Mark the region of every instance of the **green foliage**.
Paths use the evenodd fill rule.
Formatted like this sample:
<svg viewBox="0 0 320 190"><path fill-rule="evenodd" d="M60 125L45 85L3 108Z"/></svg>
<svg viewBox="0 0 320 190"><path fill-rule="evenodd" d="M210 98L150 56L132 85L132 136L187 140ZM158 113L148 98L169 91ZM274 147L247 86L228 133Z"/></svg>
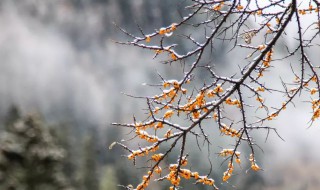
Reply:
<svg viewBox="0 0 320 190"><path fill-rule="evenodd" d="M82 188L80 189L91 190L96 190L100 187L98 187L99 184L97 172L97 165L96 156L97 158L96 151L96 143L97 139L95 134L92 131L91 135L86 138L84 144L84 150L82 168L83 166L81 173Z"/></svg>
<svg viewBox="0 0 320 190"><path fill-rule="evenodd" d="M28 116L23 118L18 117L19 113L16 108L15 111L11 111L8 117L10 120L6 122L5 131L0 134L0 189L5 190L9 189L20 190L65 190L73 189L68 185L68 181L62 171L62 162L65 154L64 150L57 145L54 137L50 134L49 129L45 127L40 118L33 116ZM13 117L16 120L11 120Z"/></svg>
<svg viewBox="0 0 320 190"><path fill-rule="evenodd" d="M104 166L106 167L102 170L104 171L102 178L100 182L100 190L114 190L118 188L117 186L118 182L117 183L116 173L114 167L110 166Z"/></svg>

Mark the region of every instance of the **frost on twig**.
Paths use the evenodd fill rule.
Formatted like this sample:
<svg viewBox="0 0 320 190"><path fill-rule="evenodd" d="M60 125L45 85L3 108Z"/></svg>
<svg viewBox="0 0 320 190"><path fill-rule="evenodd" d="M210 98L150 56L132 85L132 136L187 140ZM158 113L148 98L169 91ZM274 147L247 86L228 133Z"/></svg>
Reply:
<svg viewBox="0 0 320 190"><path fill-rule="evenodd" d="M146 146L132 147L132 144L113 143L111 148L117 144L128 151L127 159L135 161L143 157L147 157L146 167L148 171L142 178L141 183L132 188L139 190L146 189L152 181L161 182L169 181L171 185L170 190L181 188L181 180L190 180L197 184L203 184L218 189L214 179L208 174L200 174L197 170L196 164L190 169L188 158L189 151L187 142L191 136L201 139L210 146L214 146L214 139L210 139L203 127L208 123L214 123L211 127L216 126L221 133L220 138L231 138L234 142L232 147L224 148L216 154L225 159L227 166L226 171L221 176L221 182L227 182L233 175L233 171L244 161L250 163L250 169L254 171L262 170L255 157L255 152L258 146L253 135L253 131L262 130L273 132L281 138L276 128L269 126L269 121L273 120L279 116L295 98L303 92L309 93L311 97L310 105L312 113L310 120L310 124L320 117L319 83L318 68L308 56L307 49L319 47L316 41L320 33L319 1L314 0L306 1L305 5L295 0L288 1L280 0L252 1L230 0L193 0L186 9L191 13L179 21L175 21L168 26L160 27L150 34L145 34L140 27L141 35L135 35L116 25L130 40L118 43L137 47L152 51L156 57L161 54L167 57L165 63L177 64L180 62L184 64L184 77L172 81L161 77L160 84L147 86L161 88L161 93L147 97L135 97L145 100L148 113L139 121L134 118L133 122L124 124L114 123L114 125L130 128L134 133L133 138L145 142ZM207 57L206 52L211 51L217 42L226 42L232 45L229 54L238 49L244 49L250 53L238 58L239 70L232 75L224 76L215 71L213 61L215 57ZM299 57L299 70L292 68L291 74L296 78L291 82L281 81L282 89L277 88L263 80L265 75L273 76L280 62L285 62L290 58L295 56ZM277 52L276 46L279 44L279 40L289 32L288 28L289 24L297 30L296 47L292 48L285 45L286 55ZM165 45L168 37L173 38L180 38L184 41L193 44L192 49L184 53L176 53L181 44ZM204 69L210 80L206 80L200 87L192 82L197 69ZM200 39L193 38L193 34L181 34L183 25L195 30L202 27L205 31ZM285 98L276 107L269 104L265 97L266 93ZM314 20L305 30L302 26L303 16L312 15ZM167 164L165 160L176 149L180 150L175 162ZM251 152L249 155L242 155L239 150L239 146L248 146ZM228 112L230 107L239 113L240 118ZM258 111L263 114L252 115ZM186 121L182 125L181 118ZM179 35L174 34L179 31Z"/></svg>

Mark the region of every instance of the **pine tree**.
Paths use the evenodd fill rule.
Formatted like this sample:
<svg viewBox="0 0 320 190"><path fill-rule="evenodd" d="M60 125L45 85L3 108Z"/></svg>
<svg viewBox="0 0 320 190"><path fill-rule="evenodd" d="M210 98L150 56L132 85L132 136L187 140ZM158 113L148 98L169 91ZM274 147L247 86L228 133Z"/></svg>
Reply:
<svg viewBox="0 0 320 190"><path fill-rule="evenodd" d="M119 187L117 187L117 182L116 173L114 167L110 166L105 166L102 178L100 182L100 190L115 190Z"/></svg>
<svg viewBox="0 0 320 190"><path fill-rule="evenodd" d="M82 189L89 190L97 190L99 187L97 167L97 163L96 158L97 158L96 151L96 146L97 136L94 131L91 131L91 135L89 135L86 139L85 137L84 148L83 162L82 165L81 178L83 185L82 184Z"/></svg>
<svg viewBox="0 0 320 190"><path fill-rule="evenodd" d="M16 120L6 121L5 131L0 134L0 189L5 190L65 190L73 189L68 185L68 181L62 171L62 163L65 152L61 147L58 147L54 138L50 133L48 128L44 124L37 116L17 117L19 112L16 108L16 111L10 113L15 115ZM14 117L7 117L11 119Z"/></svg>

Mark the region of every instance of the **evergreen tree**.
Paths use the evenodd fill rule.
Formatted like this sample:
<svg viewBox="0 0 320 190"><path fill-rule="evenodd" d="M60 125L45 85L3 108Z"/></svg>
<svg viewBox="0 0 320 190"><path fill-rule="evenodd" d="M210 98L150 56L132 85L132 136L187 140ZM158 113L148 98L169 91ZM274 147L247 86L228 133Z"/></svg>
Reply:
<svg viewBox="0 0 320 190"><path fill-rule="evenodd" d="M83 163L82 166L81 178L83 185L82 184L82 189L87 190L97 190L99 187L99 181L97 169L97 164L96 157L97 159L96 150L96 146L97 136L95 132L91 131L91 135L85 138L84 147Z"/></svg>
<svg viewBox="0 0 320 190"><path fill-rule="evenodd" d="M6 126L11 125L20 117L21 117L19 109L16 106L12 105L9 109L9 110L5 118L6 118L5 120L5 124Z"/></svg>
<svg viewBox="0 0 320 190"><path fill-rule="evenodd" d="M67 175L73 187L77 189L81 187L82 184L77 175L80 169L79 165L80 167L81 162L78 158L82 155L81 154L82 147L78 146L79 144L79 136L76 132L78 129L75 124L74 124L70 122L63 122L65 123L60 123L54 126L55 132L56 135L59 140L61 146L65 149L66 153L64 158L63 167L64 174Z"/></svg>
<svg viewBox="0 0 320 190"><path fill-rule="evenodd" d="M12 121L6 121L5 131L0 134L0 189L5 190L66 190L72 188L68 185L68 181L62 171L62 163L65 152L62 148L58 147L53 137L38 117L33 116L29 116L22 118L18 117L18 112L16 108L16 111L11 111L12 117L7 117ZM11 120L11 119L15 116L16 120Z"/></svg>
<svg viewBox="0 0 320 190"><path fill-rule="evenodd" d="M102 178L100 182L100 190L114 190L118 189L117 184L118 184L116 176L116 171L115 173L114 167L110 166L105 166L105 169L104 167Z"/></svg>

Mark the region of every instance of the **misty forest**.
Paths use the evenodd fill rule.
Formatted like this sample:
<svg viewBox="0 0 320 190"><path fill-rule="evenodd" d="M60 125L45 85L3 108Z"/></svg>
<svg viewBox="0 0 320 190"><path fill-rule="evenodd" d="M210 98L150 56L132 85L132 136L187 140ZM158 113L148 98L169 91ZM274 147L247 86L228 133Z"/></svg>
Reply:
<svg viewBox="0 0 320 190"><path fill-rule="evenodd" d="M91 190L150 189L154 190L169 189L197 189L282 190L316 190L320 188L320 154L318 150L320 129L318 119L320 115L319 100L315 101L319 93L319 82L311 73L319 71L320 49L320 20L315 28L309 16L313 12L319 17L319 0L303 0L298 6L307 5L307 11L283 1L268 0L286 11L282 16L280 10L274 18L279 28L265 24L267 31L265 37L260 37L258 31L235 34L229 41L228 36L232 36L233 30L215 38L206 51L191 53L196 57L188 57L190 52L202 43L201 38L211 33L228 12L229 7L244 14L251 9L238 1L179 0L0 0L0 116L0 190ZM234 96L227 97L229 84L237 83L236 78L243 75L248 67L239 62L254 59L248 50L266 55L261 57L262 66L257 69L258 77L250 79L259 86L253 95L243 90ZM235 128L246 121L254 123L258 119L264 125L248 134L245 128ZM305 33L295 31L295 7L298 15L307 17L300 26ZM169 142L159 148L157 155L143 152L161 140ZM204 96L185 117L178 115L190 107L193 98L198 102L199 96ZM254 27L259 20L240 18L246 20L238 27ZM277 30L284 33L272 47L267 44L273 34L277 37ZM317 34L311 41L298 41L302 35L309 37L309 29ZM213 97L221 101L221 107L215 108L208 99ZM193 67L191 65L202 52L204 61ZM187 146L185 154L179 144L179 130L183 131L182 147ZM253 107L258 103L268 113L265 119L262 111ZM151 127L162 129L166 125L170 130L156 133ZM267 19L271 15L257 11L254 16L263 16ZM279 60L269 60L274 51ZM256 46L259 38L267 45ZM174 105L173 100L179 92L181 96ZM177 137L177 147L169 140ZM315 66L307 70L310 59ZM162 122L153 116L160 113ZM211 111L213 115L208 119L205 114ZM181 106L184 101L189 103L187 108ZM283 106L279 109L274 108L278 102ZM216 120L217 124L211 124L207 119ZM204 122L196 124L198 118L203 118ZM191 121L191 127L187 130L180 126L188 126ZM142 183L147 181L149 185L146 189ZM307 56L300 58L303 49ZM235 157L235 171L231 166ZM232 15L230 19L237 20L238 16ZM229 136L236 136L240 140L236 141ZM188 182L188 178L201 179ZM195 19L191 13L200 14ZM289 88L301 83L299 88ZM297 95L291 103L290 96ZM179 174L183 180L176 182ZM172 163L178 163L172 171ZM286 21L291 15L293 22ZM280 92L280 88L286 88L284 93ZM190 82L191 87L182 86ZM302 59L303 66L297 64ZM167 138L157 138L158 134ZM189 169L198 173L188 173ZM312 87L314 81L318 87ZM287 56L288 60L279 59ZM192 129L199 124L199 129ZM160 93L159 97L151 97ZM171 97L170 102L165 96ZM288 24L287 28L280 30Z"/></svg>

